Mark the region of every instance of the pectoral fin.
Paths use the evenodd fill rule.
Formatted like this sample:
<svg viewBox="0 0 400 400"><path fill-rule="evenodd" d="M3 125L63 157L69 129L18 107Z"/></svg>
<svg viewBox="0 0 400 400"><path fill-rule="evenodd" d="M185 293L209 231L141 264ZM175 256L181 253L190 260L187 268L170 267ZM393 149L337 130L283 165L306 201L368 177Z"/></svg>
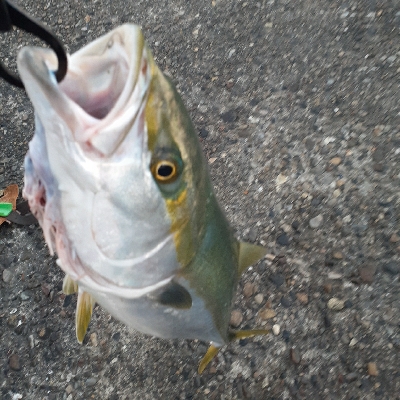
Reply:
<svg viewBox="0 0 400 400"><path fill-rule="evenodd" d="M153 293L149 297L155 301L163 305L178 309L190 309L192 306L192 298L189 292L181 285L173 281L167 284L167 285Z"/></svg>
<svg viewBox="0 0 400 400"><path fill-rule="evenodd" d="M62 290L64 294L69 295L76 293L78 290L78 286L76 282L72 280L72 279L67 273L64 278L63 283Z"/></svg>
<svg viewBox="0 0 400 400"><path fill-rule="evenodd" d="M267 251L264 247L245 242L239 242L239 276L251 265L252 265L258 261L263 257L264 257Z"/></svg>
<svg viewBox="0 0 400 400"><path fill-rule="evenodd" d="M79 289L78 293L78 297L76 313L76 336L79 343L82 344L85 335L89 324L91 319L93 309L95 302L91 295L83 290Z"/></svg>

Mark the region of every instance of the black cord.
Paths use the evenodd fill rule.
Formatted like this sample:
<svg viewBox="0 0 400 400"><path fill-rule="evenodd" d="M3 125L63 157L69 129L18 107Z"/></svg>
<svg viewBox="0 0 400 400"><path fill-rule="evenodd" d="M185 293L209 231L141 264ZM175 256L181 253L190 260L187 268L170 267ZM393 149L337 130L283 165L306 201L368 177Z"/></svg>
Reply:
<svg viewBox="0 0 400 400"><path fill-rule="evenodd" d="M49 28L45 27L42 23L27 15L24 11L8 0L0 0L0 31L4 32L12 30L12 26L15 26L27 32L31 33L46 42L56 53L58 60L58 69L56 73L56 78L59 83L65 76L67 71L67 56L64 47L58 38L53 34ZM0 76L12 85L22 88L25 88L20 78L11 72L0 62Z"/></svg>

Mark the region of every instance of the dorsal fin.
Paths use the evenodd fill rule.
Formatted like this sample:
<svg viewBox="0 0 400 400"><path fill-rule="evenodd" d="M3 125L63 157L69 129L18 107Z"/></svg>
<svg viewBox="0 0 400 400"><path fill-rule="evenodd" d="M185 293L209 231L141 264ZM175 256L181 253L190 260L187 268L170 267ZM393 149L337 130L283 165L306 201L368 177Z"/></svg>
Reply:
<svg viewBox="0 0 400 400"><path fill-rule="evenodd" d="M239 264L238 271L240 276L250 265L252 265L258 261L263 257L264 257L267 251L264 247L245 242L239 241Z"/></svg>

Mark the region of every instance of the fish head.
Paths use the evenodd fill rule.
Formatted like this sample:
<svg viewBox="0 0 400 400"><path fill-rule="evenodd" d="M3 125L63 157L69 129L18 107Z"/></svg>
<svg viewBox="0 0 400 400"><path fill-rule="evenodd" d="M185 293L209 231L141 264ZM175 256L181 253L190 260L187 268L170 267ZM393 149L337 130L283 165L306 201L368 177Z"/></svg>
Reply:
<svg viewBox="0 0 400 400"><path fill-rule="evenodd" d="M32 211L38 218L50 249L57 252L62 269L81 285L89 289L113 292L117 290L123 295L134 297L168 281L192 261L203 233L202 216L208 197L213 196L207 170L193 126L178 94L170 81L158 68L138 26L124 25L93 42L69 57L68 73L62 83L57 83L54 73L57 63L54 53L49 50L29 47L22 49L18 57L18 68L36 113L36 129L25 160L25 181L24 196L28 199Z"/></svg>

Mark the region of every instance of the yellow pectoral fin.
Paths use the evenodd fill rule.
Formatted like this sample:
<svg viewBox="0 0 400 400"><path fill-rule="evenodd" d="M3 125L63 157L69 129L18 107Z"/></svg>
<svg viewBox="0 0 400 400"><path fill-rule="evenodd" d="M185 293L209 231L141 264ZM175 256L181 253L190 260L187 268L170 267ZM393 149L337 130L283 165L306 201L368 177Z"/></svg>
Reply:
<svg viewBox="0 0 400 400"><path fill-rule="evenodd" d="M264 257L267 251L264 247L257 245L252 244L245 242L239 242L239 276L251 265L252 265L258 261L263 257Z"/></svg>
<svg viewBox="0 0 400 400"><path fill-rule="evenodd" d="M69 295L76 293L78 290L78 286L76 282L72 280L72 279L67 273L64 278L63 283L62 290L64 294Z"/></svg>
<svg viewBox="0 0 400 400"><path fill-rule="evenodd" d="M78 293L78 297L76 313L76 336L79 343L82 344L85 335L89 324L91 319L93 309L95 302L91 295L83 290L79 289Z"/></svg>

